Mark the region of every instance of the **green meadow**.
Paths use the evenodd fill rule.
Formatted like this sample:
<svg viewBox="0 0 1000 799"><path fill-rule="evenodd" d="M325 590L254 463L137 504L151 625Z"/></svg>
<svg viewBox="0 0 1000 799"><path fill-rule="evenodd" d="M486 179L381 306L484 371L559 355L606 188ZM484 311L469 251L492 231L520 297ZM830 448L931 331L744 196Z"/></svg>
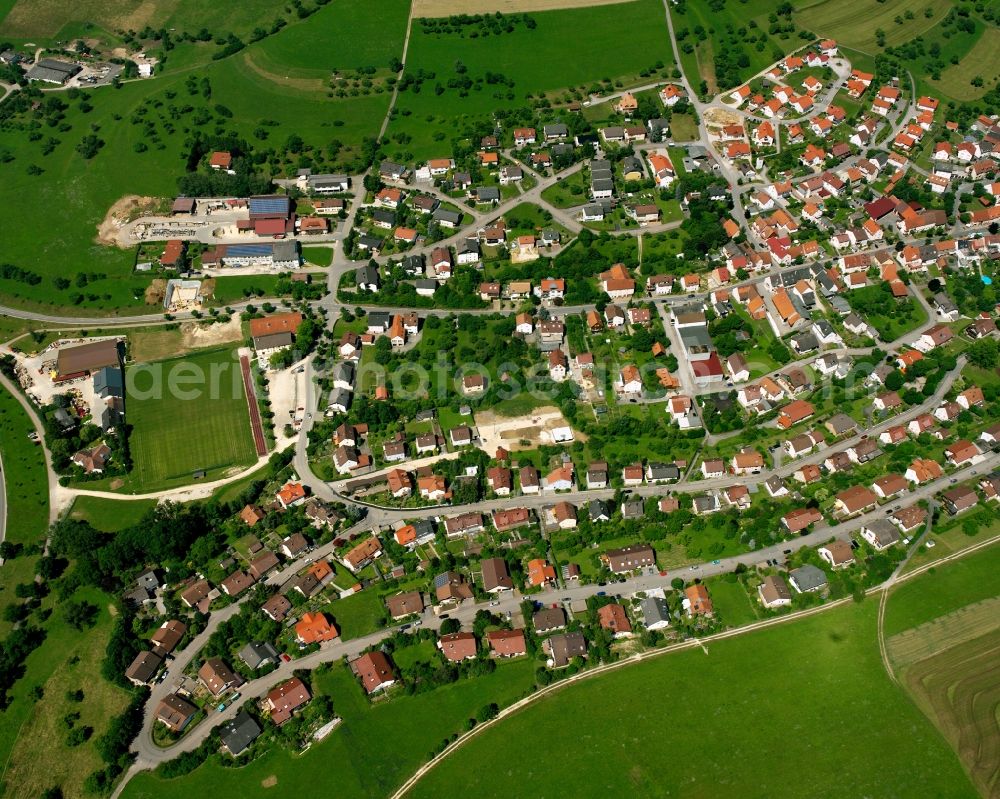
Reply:
<svg viewBox="0 0 1000 799"><path fill-rule="evenodd" d="M221 766L215 758L185 777L165 780L145 771L130 781L121 795L126 799L164 799L187 795L269 796L276 790L281 796L334 795L341 799L366 799L389 796L428 756L443 739L464 729L465 721L490 702L505 706L522 697L534 684L534 664L526 659L499 665L495 673L412 696L395 695L391 700L369 704L355 678L339 664L313 680L313 688L332 697L334 710L344 722L327 738L299 757L275 746L250 764L237 769Z"/></svg>
<svg viewBox="0 0 1000 799"><path fill-rule="evenodd" d="M535 28L517 24L511 32L475 38L454 33L430 33L414 20L406 63L407 74L434 73L434 78L425 80L417 93L411 88L400 93L395 116L388 130L390 152L418 159L451 152L451 140L461 135L467 126L489 121L495 110L518 108L543 95L557 95L563 89L582 88L584 93L606 78L633 85L640 80L639 73L660 61L669 66L671 53L663 6L658 0L636 0L630 3L531 13ZM466 92L459 88L448 88L448 82L457 76L459 62L467 71L460 73L474 81L491 73L504 76L514 85L477 83Z"/></svg>
<svg viewBox="0 0 1000 799"><path fill-rule="evenodd" d="M255 51L255 58L259 55L264 63L311 73L370 67L386 70L392 58L401 58L409 10L409 0L335 0L322 8L304 24L290 26L262 41Z"/></svg>
<svg viewBox="0 0 1000 799"><path fill-rule="evenodd" d="M966 606L1000 594L1000 546L993 545L977 553L933 568L916 577L901 584L893 590L887 603L883 629L887 638L945 615Z"/></svg>
<svg viewBox="0 0 1000 799"><path fill-rule="evenodd" d="M906 797L910 798L975 797L976 792L941 736L884 673L876 641L877 603L848 604L806 619L720 641L655 658L561 689L476 736L433 769L406 796L437 797L459 783L472 795L483 798L520 795L526 785L539 786L538 795L592 797L628 794L652 797Z"/></svg>
<svg viewBox="0 0 1000 799"><path fill-rule="evenodd" d="M47 473L43 450L40 444L33 443L28 437L35 429L27 413L15 397L4 389L0 387L0 454L2 458L4 483L6 487L7 517L6 540L21 544L33 543L42 535L48 526L49 504Z"/></svg>

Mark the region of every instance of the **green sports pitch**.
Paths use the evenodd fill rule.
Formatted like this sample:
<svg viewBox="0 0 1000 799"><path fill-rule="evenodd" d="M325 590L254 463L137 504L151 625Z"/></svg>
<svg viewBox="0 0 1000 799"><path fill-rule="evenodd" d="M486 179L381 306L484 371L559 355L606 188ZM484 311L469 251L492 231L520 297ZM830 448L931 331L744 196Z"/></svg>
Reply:
<svg viewBox="0 0 1000 799"><path fill-rule="evenodd" d="M154 363L132 366L127 373L127 419L131 426L130 445L134 466L132 476L133 490L154 490L190 482L197 472L207 479L218 478L228 469L251 465L256 459L250 424L248 405L235 349L221 348Z"/></svg>

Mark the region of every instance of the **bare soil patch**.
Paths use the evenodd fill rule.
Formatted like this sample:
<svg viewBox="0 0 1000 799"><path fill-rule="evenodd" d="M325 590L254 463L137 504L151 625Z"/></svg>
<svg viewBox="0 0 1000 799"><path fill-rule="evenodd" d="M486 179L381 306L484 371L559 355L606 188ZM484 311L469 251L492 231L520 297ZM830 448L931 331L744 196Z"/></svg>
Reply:
<svg viewBox="0 0 1000 799"><path fill-rule="evenodd" d="M272 775L261 781L261 786L264 788L270 788L276 786L278 783L278 779L276 775Z"/></svg>
<svg viewBox="0 0 1000 799"><path fill-rule="evenodd" d="M515 451L535 448L542 444L549 445L553 444L552 431L557 428L571 426L556 406L545 406L536 409L530 413L515 417L504 417L490 410L476 413L475 420L480 439L480 446L484 451L493 453L499 445L510 451ZM582 440L582 436L574 430L575 437Z"/></svg>
<svg viewBox="0 0 1000 799"><path fill-rule="evenodd" d="M144 300L147 305L157 305L162 306L164 300L166 295L166 280L161 278L157 278L152 280L150 284L145 291Z"/></svg>
<svg viewBox="0 0 1000 799"><path fill-rule="evenodd" d="M210 324L194 321L182 323L177 329L149 331L140 329L130 334L130 355L134 361L146 363L177 356L201 348L218 346L240 341L242 337L240 318L235 316L227 322Z"/></svg>
<svg viewBox="0 0 1000 799"><path fill-rule="evenodd" d="M734 112L719 108L709 108L704 115L705 125L715 127L722 127L727 125L738 124L742 123L742 117L738 114Z"/></svg>
<svg viewBox="0 0 1000 799"><path fill-rule="evenodd" d="M457 14L493 13L499 11L503 13L513 13L529 11L541 11L600 6L634 1L632 0L462 0L458 4L452 0L413 0L412 11L414 17L445 17Z"/></svg>
<svg viewBox="0 0 1000 799"><path fill-rule="evenodd" d="M133 195L126 195L112 205L104 218L98 226L97 243L108 246L117 246L124 249L129 246L122 242L120 235L122 228L128 223L141 216L150 215L156 210L160 203L160 198Z"/></svg>

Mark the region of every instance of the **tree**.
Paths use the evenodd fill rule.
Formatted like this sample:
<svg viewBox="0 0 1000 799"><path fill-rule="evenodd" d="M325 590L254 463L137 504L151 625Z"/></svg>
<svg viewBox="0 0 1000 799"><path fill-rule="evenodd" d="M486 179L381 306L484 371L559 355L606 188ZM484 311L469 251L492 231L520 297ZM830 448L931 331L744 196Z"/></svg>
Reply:
<svg viewBox="0 0 1000 799"><path fill-rule="evenodd" d="M983 369L990 369L995 368L1000 358L1000 345L994 338L980 338L971 344L967 351L967 355L971 364Z"/></svg>
<svg viewBox="0 0 1000 799"><path fill-rule="evenodd" d="M456 633L461 629L461 623L456 619L450 618L443 621L440 628L440 635L446 635Z"/></svg>
<svg viewBox="0 0 1000 799"><path fill-rule="evenodd" d="M68 624L78 630L91 627L96 623L99 610L98 606L85 600L80 602L72 601L66 603L63 607L63 617Z"/></svg>

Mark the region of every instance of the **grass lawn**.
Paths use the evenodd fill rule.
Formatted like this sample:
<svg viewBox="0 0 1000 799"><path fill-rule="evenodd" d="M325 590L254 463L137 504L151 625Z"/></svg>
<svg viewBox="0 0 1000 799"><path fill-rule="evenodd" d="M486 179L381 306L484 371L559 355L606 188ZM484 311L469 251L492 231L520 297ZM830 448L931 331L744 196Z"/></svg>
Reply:
<svg viewBox="0 0 1000 799"><path fill-rule="evenodd" d="M323 609L332 616L344 640L360 637L379 630L379 621L383 615L384 607L376 590L365 590L346 598L336 600ZM358 581L353 577L354 582L342 584L339 577L335 581L345 590Z"/></svg>
<svg viewBox="0 0 1000 799"><path fill-rule="evenodd" d="M336 731L300 758L276 747L249 765L240 769L224 768L212 761L185 777L173 780L162 780L145 771L132 780L122 794L125 799L155 799L187 795L217 793L223 783L228 796L270 795L260 787L263 781L273 777L281 795L335 794L340 799L368 799L387 796L427 759L430 750L446 737L463 730L465 721L485 705L494 702L504 707L524 695L534 684L534 664L526 659L500 665L492 675L460 682L426 693L409 696L397 696L370 706L349 670L339 665L321 675L317 681L320 690L332 697L335 711L344 721Z"/></svg>
<svg viewBox="0 0 1000 799"><path fill-rule="evenodd" d="M112 621L109 610L111 598L95 589L86 589L77 593L74 599L92 602L100 608L96 626L81 632L67 625L57 609L45 625L46 639L26 660L26 675L11 691L12 702L4 712L4 721L0 728L0 759L4 764L1 780L5 789L4 796L20 799L36 799L48 788L61 784L65 797L83 797L83 781L87 775L103 764L96 750L96 739L106 731L110 717L121 712L127 702L127 692L103 680L100 668ZM77 725L93 727L91 740L74 748L65 743L62 719L69 712L81 713ZM67 699L66 692L83 689L85 699L78 703ZM33 686L41 686L44 694L39 701L28 695ZM45 606L52 607L54 599L48 598Z"/></svg>
<svg viewBox="0 0 1000 799"><path fill-rule="evenodd" d="M894 300L881 283L849 291L844 295L852 309L858 311L874 328L883 342L891 342L903 335L927 323L927 315L922 305L911 297L901 300ZM884 310L878 312L879 307Z"/></svg>
<svg viewBox="0 0 1000 799"><path fill-rule="evenodd" d="M215 278L215 288L211 304L219 307L251 298L255 296L268 297L276 297L276 287L278 280L277 275L237 275L235 276L222 276Z"/></svg>
<svg viewBox="0 0 1000 799"><path fill-rule="evenodd" d="M708 645L708 653L696 648L642 662L559 691L474 738L432 771L407 795L411 797L437 796L459 782L476 797L518 795L520 786L539 781L559 786L559 795L582 796L621 795L624 790L639 796L842 797L847 796L976 797L959 764L935 730L884 673L876 643L876 602L846 605L811 618ZM765 728L777 730L775 735L759 734ZM787 668L796 662L809 668Z"/></svg>
<svg viewBox="0 0 1000 799"><path fill-rule="evenodd" d="M135 490L151 490L189 482L194 471L205 470L207 479L217 478L233 467L244 467L254 462L255 454L246 399L235 350L224 347L154 364L133 366L129 370L127 408L133 430L130 441L135 467L125 487Z"/></svg>
<svg viewBox="0 0 1000 799"><path fill-rule="evenodd" d="M1000 545L993 545L973 554L930 570L902 584L891 593L887 605L884 627L886 637L891 636L983 599L1000 595Z"/></svg>
<svg viewBox="0 0 1000 799"><path fill-rule="evenodd" d="M670 123L670 132L673 140L685 142L690 141L696 141L699 137L698 125L691 113L680 114L676 113L672 115Z"/></svg>
<svg viewBox="0 0 1000 799"><path fill-rule="evenodd" d="M756 621L758 618L756 597L751 598L741 582L737 580L730 581L724 577L707 581L707 585L713 604L716 613L727 627L739 627Z"/></svg>
<svg viewBox="0 0 1000 799"><path fill-rule="evenodd" d="M16 398L4 389L0 388L0 456L2 460L6 490L7 514L6 539L13 543L30 543L39 539L48 527L49 508L46 467L42 447L28 439L28 435L35 429L27 413Z"/></svg>
<svg viewBox="0 0 1000 799"><path fill-rule="evenodd" d="M304 260L315 265L325 267L329 266L332 260L334 251L332 248L316 246L310 247L303 247L302 254Z"/></svg>
<svg viewBox="0 0 1000 799"><path fill-rule="evenodd" d="M892 3L880 3L876 0L855 0L849 4L830 0L817 3L797 3L800 7L794 14L795 23L821 37L835 38L839 43L871 53L878 52L875 32L879 29L885 31L886 44L892 46L900 44L916 37L933 27L948 11L953 5L949 0L902 0ZM895 24L894 19L898 16L903 18L907 11L913 11L913 19L903 19L902 24ZM931 17L925 16L925 9L931 9Z"/></svg>
<svg viewBox="0 0 1000 799"><path fill-rule="evenodd" d="M580 170L560 180L542 192L542 198L547 202L560 209L568 208L588 203L587 194L589 187Z"/></svg>
<svg viewBox="0 0 1000 799"><path fill-rule="evenodd" d="M97 529L107 532L116 532L132 526L141 521L147 512L156 506L156 500L116 500L87 496L78 496L73 503L70 514L72 518L86 520Z"/></svg>
<svg viewBox="0 0 1000 799"><path fill-rule="evenodd" d="M416 21L412 27L406 66L409 74L434 72L435 77L424 82L419 92L402 91L398 98L396 115L387 132L390 155L408 160L451 154L451 139L465 134L471 123L489 119L496 110L531 105L529 95L536 97L573 88L587 92L607 77L628 84L659 61L669 64L671 57L663 6L658 0L635 0L625 3L531 13L533 29L518 20L511 31L483 37L470 35L475 29L460 33L433 33ZM449 88L459 62L468 69L461 75L473 82L469 89ZM512 85L486 83L486 72L504 76Z"/></svg>

